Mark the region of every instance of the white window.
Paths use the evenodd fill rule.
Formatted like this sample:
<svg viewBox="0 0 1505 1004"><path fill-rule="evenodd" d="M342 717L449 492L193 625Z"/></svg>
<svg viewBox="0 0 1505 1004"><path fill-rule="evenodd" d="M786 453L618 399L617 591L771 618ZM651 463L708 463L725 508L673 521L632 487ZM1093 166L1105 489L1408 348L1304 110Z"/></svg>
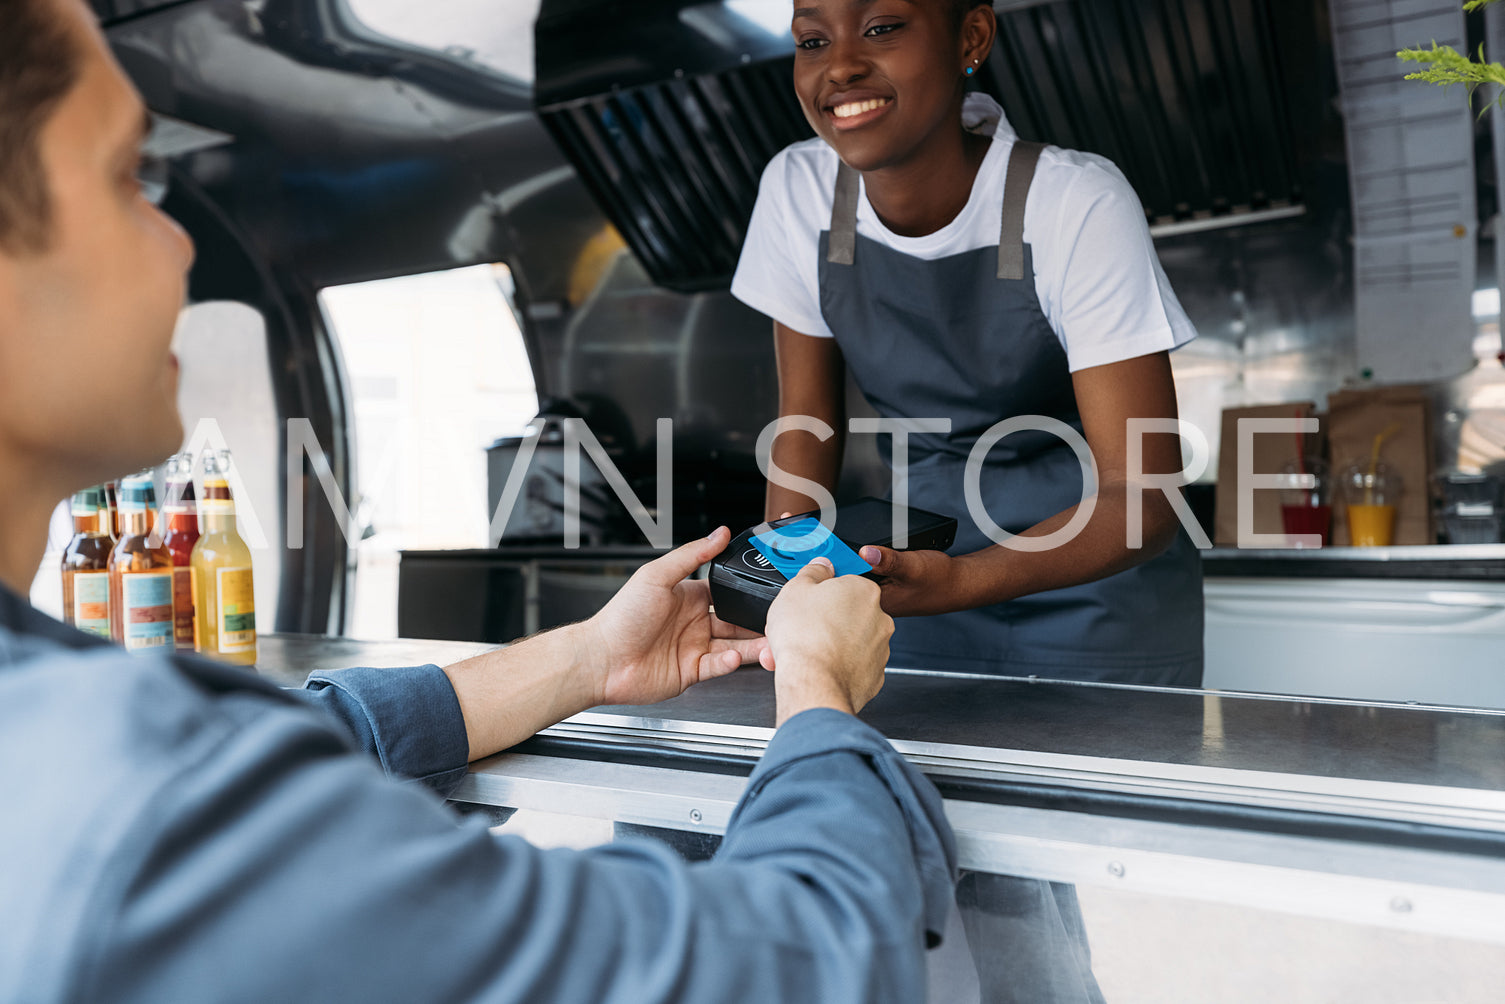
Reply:
<svg viewBox="0 0 1505 1004"><path fill-rule="evenodd" d="M539 406L523 337L511 305L512 277L504 265L485 265L324 289L319 298L339 344L352 397L357 519L371 527L358 549L354 604L347 620L347 635L364 638L396 637L398 553L402 550L486 548L489 525L486 450L497 438L520 435Z"/></svg>
<svg viewBox="0 0 1505 1004"><path fill-rule="evenodd" d="M433 51L530 85L534 79L534 28L541 0L429 0L421 4L407 0L348 0L354 17L370 30L398 42Z"/></svg>

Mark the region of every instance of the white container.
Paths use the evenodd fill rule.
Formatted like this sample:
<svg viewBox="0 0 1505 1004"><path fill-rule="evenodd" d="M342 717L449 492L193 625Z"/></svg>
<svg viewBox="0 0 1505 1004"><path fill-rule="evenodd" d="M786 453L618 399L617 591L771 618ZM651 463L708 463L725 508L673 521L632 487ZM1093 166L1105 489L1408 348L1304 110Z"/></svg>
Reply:
<svg viewBox="0 0 1505 1004"><path fill-rule="evenodd" d="M1206 667L1203 685L1209 689L1498 709L1505 709L1505 583L1362 579L1210 578L1206 580Z"/></svg>

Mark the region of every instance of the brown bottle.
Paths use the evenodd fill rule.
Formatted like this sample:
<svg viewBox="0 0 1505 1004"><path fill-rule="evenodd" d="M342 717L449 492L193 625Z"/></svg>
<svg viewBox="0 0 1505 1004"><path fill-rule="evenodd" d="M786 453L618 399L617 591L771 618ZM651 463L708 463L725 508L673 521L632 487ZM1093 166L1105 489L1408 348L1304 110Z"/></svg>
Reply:
<svg viewBox="0 0 1505 1004"><path fill-rule="evenodd" d="M161 509L168 525L163 543L172 555L174 584L174 647L179 651L193 651L195 647L194 630L194 590L191 565L192 550L201 536L193 482L194 460L192 454L180 454L169 459L166 475L166 497Z"/></svg>
<svg viewBox="0 0 1505 1004"><path fill-rule="evenodd" d="M155 530L155 492L151 475L146 473L127 478L120 483L117 504L123 532L110 557L111 635L129 651L172 651L174 621L172 557Z"/></svg>
<svg viewBox="0 0 1505 1004"><path fill-rule="evenodd" d="M66 623L88 633L104 638L111 637L109 557L115 542L106 529L109 517L103 487L94 487L74 494L71 504L75 533L64 553L62 561L62 583L64 616Z"/></svg>
<svg viewBox="0 0 1505 1004"><path fill-rule="evenodd" d="M118 484L115 480L106 483L104 487L108 514L108 521L105 527L113 538L118 541L121 534L121 523L117 505L118 491Z"/></svg>

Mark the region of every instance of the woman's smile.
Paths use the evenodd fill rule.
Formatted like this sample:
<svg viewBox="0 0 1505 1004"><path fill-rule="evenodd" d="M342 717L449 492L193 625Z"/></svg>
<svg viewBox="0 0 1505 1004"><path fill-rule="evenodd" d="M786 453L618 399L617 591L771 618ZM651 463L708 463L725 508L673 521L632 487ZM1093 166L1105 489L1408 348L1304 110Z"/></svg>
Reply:
<svg viewBox="0 0 1505 1004"><path fill-rule="evenodd" d="M834 127L839 130L846 131L863 127L884 115L893 103L894 99L889 96L864 99L841 98L838 103L828 106L826 110L833 120Z"/></svg>

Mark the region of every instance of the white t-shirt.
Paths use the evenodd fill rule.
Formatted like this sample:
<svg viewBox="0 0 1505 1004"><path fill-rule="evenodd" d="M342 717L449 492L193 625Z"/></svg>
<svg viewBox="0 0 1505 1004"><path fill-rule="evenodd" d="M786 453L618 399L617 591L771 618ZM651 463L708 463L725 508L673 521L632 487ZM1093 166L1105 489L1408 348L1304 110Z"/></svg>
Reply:
<svg viewBox="0 0 1505 1004"><path fill-rule="evenodd" d="M1118 168L1101 156L1049 147L1042 155L1026 206L1024 239L1032 248L1036 289L1044 314L1064 346L1072 372L1176 348L1196 338L1196 331L1178 301L1157 258L1139 199ZM739 300L796 331L812 336L833 337L821 313L819 290L819 236L830 224L838 155L818 138L791 145L775 156L762 175L758 197L731 291ZM883 225L862 190L857 213L857 233L912 257L932 260L998 245L1007 164L1016 136L999 105L986 95L973 93L966 100L962 117L967 128L994 137L964 210L941 230L921 237L899 236Z"/></svg>

